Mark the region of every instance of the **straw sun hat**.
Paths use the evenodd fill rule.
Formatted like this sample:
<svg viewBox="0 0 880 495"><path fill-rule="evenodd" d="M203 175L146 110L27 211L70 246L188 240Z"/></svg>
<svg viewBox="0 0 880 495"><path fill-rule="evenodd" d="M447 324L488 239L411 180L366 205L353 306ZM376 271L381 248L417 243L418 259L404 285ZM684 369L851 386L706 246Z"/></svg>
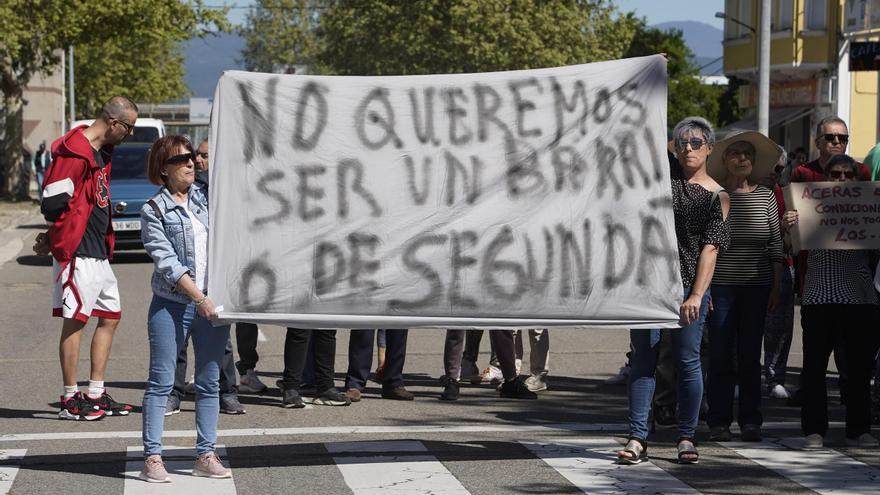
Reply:
<svg viewBox="0 0 880 495"><path fill-rule="evenodd" d="M712 152L708 159L707 172L712 178L719 182L723 181L728 174L727 168L723 161L724 154L729 146L740 141L745 141L753 145L755 149L755 156L752 163L753 169L748 179L750 183L754 183L766 177L772 172L784 153L781 147L772 140L757 131L742 131L731 135L716 143Z"/></svg>

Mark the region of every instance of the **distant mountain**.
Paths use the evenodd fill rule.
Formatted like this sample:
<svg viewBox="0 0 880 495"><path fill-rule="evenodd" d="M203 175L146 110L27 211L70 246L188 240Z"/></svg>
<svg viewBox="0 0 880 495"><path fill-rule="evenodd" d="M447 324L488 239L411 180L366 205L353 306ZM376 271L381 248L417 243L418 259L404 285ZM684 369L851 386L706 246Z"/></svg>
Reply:
<svg viewBox="0 0 880 495"><path fill-rule="evenodd" d="M200 39L193 39L183 44L185 61L185 82L195 97L212 97L218 80L225 70L244 69L241 52L244 46L244 40L238 34L220 34Z"/></svg>
<svg viewBox="0 0 880 495"><path fill-rule="evenodd" d="M704 68L701 72L705 75L720 74L722 64L720 60L714 63L709 63L722 56L723 52L722 42L723 38L723 30L704 23L693 21L671 21L650 26L664 30L677 29L683 32L685 42L695 54L697 64Z"/></svg>

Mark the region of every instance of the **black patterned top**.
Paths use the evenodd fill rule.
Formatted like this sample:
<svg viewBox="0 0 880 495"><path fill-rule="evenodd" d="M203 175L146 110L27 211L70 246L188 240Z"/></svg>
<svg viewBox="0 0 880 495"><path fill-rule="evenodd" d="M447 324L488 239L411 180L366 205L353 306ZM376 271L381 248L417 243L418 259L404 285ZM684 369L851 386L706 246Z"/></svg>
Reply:
<svg viewBox="0 0 880 495"><path fill-rule="evenodd" d="M878 304L878 297L874 287L871 260L872 250L829 250L817 249L809 251L802 305L831 304Z"/></svg>
<svg viewBox="0 0 880 495"><path fill-rule="evenodd" d="M680 261L681 278L684 288L692 287L695 280L698 259L703 247L709 243L718 246L720 253L728 248L730 241L730 232L729 223L724 218L720 199L718 195L697 184L689 183L681 174L679 166L673 163L672 186L673 208Z"/></svg>

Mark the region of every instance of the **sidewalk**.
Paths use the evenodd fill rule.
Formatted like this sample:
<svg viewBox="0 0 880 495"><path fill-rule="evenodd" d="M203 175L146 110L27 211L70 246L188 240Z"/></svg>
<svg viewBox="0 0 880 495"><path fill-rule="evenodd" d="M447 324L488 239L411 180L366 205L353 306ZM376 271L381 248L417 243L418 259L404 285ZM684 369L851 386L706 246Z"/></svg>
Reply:
<svg viewBox="0 0 880 495"><path fill-rule="evenodd" d="M27 243L30 247L32 238L39 232L44 230L45 221L40 213L38 204L31 202L18 202L0 201L0 266L18 255Z"/></svg>

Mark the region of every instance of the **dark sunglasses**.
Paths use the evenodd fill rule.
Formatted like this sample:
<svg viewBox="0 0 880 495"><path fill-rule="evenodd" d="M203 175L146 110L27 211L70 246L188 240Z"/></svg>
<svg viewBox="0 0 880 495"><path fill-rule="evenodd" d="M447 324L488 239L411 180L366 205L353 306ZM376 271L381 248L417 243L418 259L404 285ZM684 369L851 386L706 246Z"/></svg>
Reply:
<svg viewBox="0 0 880 495"><path fill-rule="evenodd" d="M833 134L829 133L827 134L823 134L823 139L829 142L834 142L835 138L839 140L840 143L847 143L849 139L849 135L845 134Z"/></svg>
<svg viewBox="0 0 880 495"><path fill-rule="evenodd" d="M846 171L833 170L828 172L829 177L837 179L843 176L849 179L855 178L855 172L850 170Z"/></svg>
<svg viewBox="0 0 880 495"><path fill-rule="evenodd" d="M190 160L194 160L194 153L186 153L184 154L176 155L169 158L165 160L165 164L174 165L187 164Z"/></svg>
<svg viewBox="0 0 880 495"><path fill-rule="evenodd" d="M689 144L693 150L700 150L703 145L707 143L705 140L698 138L693 138L689 139L680 139L676 141L677 148L680 150L684 150L687 146Z"/></svg>

